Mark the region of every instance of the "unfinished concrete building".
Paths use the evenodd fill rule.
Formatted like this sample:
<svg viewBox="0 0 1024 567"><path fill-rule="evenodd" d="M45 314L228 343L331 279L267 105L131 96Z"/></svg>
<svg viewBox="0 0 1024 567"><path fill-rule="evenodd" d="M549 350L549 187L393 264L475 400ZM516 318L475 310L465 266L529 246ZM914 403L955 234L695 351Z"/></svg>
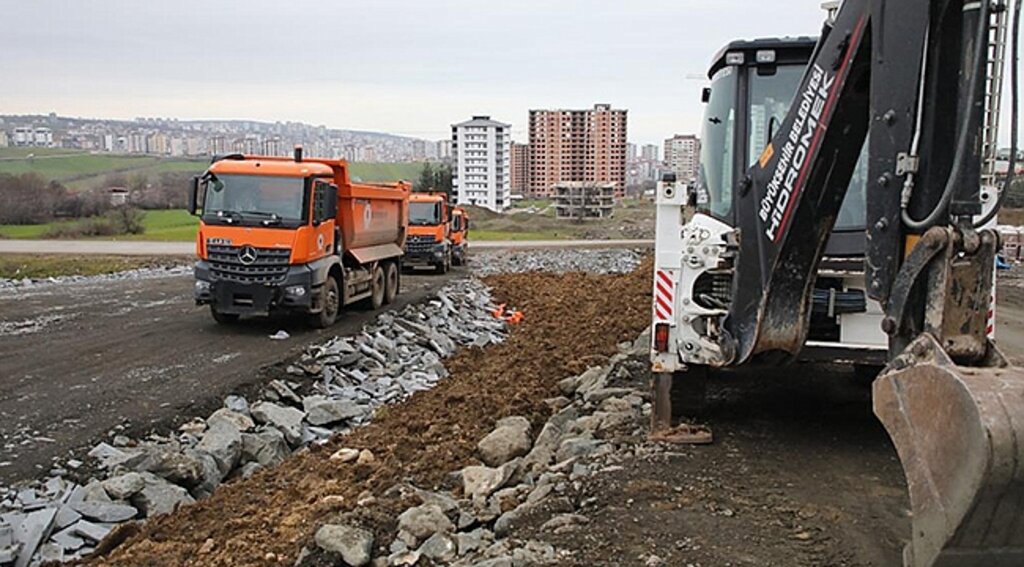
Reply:
<svg viewBox="0 0 1024 567"><path fill-rule="evenodd" d="M553 195L555 202L556 218L581 220L607 218L612 216L617 185L613 182L562 182L553 186Z"/></svg>

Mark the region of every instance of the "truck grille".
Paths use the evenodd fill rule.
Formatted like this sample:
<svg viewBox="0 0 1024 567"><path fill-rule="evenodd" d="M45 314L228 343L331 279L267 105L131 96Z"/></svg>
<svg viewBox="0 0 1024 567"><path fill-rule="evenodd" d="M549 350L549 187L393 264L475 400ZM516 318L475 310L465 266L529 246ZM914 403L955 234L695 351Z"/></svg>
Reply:
<svg viewBox="0 0 1024 567"><path fill-rule="evenodd" d="M411 255L422 254L429 254L432 250L436 242L433 236L429 235L414 235L407 238L406 249L406 253Z"/></svg>
<svg viewBox="0 0 1024 567"><path fill-rule="evenodd" d="M207 247L209 262L211 266L211 274L213 279L243 283L281 283L285 278L289 269L290 249L274 248L260 248L245 246L211 246Z"/></svg>

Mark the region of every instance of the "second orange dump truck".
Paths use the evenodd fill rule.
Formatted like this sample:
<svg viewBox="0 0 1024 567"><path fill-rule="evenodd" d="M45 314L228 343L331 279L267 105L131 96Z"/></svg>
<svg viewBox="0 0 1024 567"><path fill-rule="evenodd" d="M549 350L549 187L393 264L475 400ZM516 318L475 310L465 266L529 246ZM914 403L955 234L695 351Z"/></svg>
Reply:
<svg viewBox="0 0 1024 567"><path fill-rule="evenodd" d="M460 265L465 262L468 245L468 216L465 210L457 207L453 208L448 204L447 197L444 193L413 193L410 199L409 208L409 235L406 246L403 264L408 267L431 266L439 273L446 273L452 265Z"/></svg>
<svg viewBox="0 0 1024 567"><path fill-rule="evenodd" d="M406 237L410 184L403 182L385 184L351 183L345 160L304 159L298 147L293 158L233 155L217 159L203 175L193 179L188 209L201 219L196 245L198 260L195 267L195 303L208 306L217 323L234 322L240 316L282 310L306 313L313 325L322 328L333 324L342 306L361 301L375 308L392 301L399 291L401 262Z"/></svg>

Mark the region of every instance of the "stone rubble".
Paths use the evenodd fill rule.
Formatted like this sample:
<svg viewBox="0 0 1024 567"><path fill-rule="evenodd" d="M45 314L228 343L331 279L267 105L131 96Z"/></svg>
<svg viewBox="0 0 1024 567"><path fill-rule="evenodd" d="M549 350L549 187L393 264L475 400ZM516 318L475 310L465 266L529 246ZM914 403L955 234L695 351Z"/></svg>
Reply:
<svg viewBox="0 0 1024 567"><path fill-rule="evenodd" d="M517 415L498 420L494 429L479 442L478 453L483 465L471 465L451 474L460 480L461 490L433 492L405 484L390 489L384 493L420 501L397 515L398 534L392 543L379 545L370 564L377 566L421 565L480 566L556 565L567 562L572 553L541 540L545 534L562 534L584 529L590 521L586 510L594 503L583 495L583 482L590 477L621 469L619 462L641 456L641 452L661 450L658 446L617 447L613 434L640 435L644 429L643 420L650 415L649 392L610 386L630 376L636 365L643 366L650 346L647 330L635 342L620 344L620 352L605 363L559 383L565 398L549 400L554 413L535 435L527 419ZM541 526L536 537L524 539L515 536L526 521ZM352 450L343 448L330 457L339 460L352 458ZM368 529L349 521L345 530ZM329 549L320 543L318 532L317 546Z"/></svg>
<svg viewBox="0 0 1024 567"><path fill-rule="evenodd" d="M221 483L279 463L296 450L368 423L378 407L397 402L431 387L448 375L442 361L460 348L501 343L507 334L504 322L490 314L494 308L487 286L473 278L450 282L431 300L379 315L354 336L338 336L308 348L287 370L290 380L273 380L254 403L233 394L208 419L195 419L183 424L175 435L130 439L111 431L112 443L100 443L89 451L87 462L99 469L99 477L82 486L57 475L17 491L0 486L0 567L30 567L47 560L72 560L85 556L120 523L165 514L209 495ZM337 526L318 534L317 543L349 564L367 565L373 538L358 527ZM428 549L431 557L454 557L458 542L437 537ZM369 463L376 459L371 451L338 452L346 462ZM430 526L454 531L455 525L434 519ZM84 463L69 458L63 470L80 468ZM430 539L431 533L410 540L418 544Z"/></svg>
<svg viewBox="0 0 1024 567"><path fill-rule="evenodd" d="M142 268L95 276L76 276L72 275L43 278L22 278L18 279L0 278L0 293L34 290L54 285L81 284L99 284L107 282L127 280L138 280L169 277L191 275L193 271L192 265L180 265L180 266L157 268Z"/></svg>
<svg viewBox="0 0 1024 567"><path fill-rule="evenodd" d="M575 272L579 271L600 274L632 272L638 267L643 256L641 250L621 249L589 250L585 249L557 249L551 250L499 251L482 253L474 256L474 261L470 263L471 270L478 275L483 276L501 273L517 273L537 271L560 273Z"/></svg>

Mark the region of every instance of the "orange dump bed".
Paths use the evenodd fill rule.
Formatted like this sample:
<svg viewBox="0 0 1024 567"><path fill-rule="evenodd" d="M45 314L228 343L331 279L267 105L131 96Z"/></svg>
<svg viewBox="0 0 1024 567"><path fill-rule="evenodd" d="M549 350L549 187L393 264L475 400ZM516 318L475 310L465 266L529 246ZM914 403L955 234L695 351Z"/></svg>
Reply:
<svg viewBox="0 0 1024 567"><path fill-rule="evenodd" d="M217 162L210 167L214 173L302 177L315 177L328 179L338 187L338 209L336 224L341 235L343 251L388 244L404 246L408 221L407 207L412 185L407 182L383 183L351 183L347 161L305 157L302 161L281 157L246 156L239 160L226 159Z"/></svg>

